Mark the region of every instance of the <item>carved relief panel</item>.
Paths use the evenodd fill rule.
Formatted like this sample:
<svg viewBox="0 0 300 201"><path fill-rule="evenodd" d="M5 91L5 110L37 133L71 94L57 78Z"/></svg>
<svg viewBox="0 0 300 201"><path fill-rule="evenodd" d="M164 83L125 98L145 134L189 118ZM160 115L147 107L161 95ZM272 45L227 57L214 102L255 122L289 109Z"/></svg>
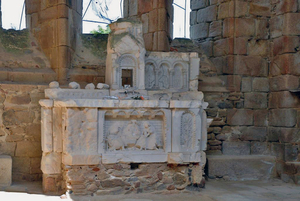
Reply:
<svg viewBox="0 0 300 201"><path fill-rule="evenodd" d="M201 133L202 132L201 127L201 122L202 122L200 113L200 109L189 109L185 110L183 109L181 110L173 110L172 113L172 152L195 152L200 151Z"/></svg>
<svg viewBox="0 0 300 201"><path fill-rule="evenodd" d="M168 152L171 152L171 111L166 109L150 109L148 110L140 108L142 109L130 109L98 110L98 134L99 146L98 150L101 155L102 153L102 162L106 164L110 164L118 162L163 162L167 161Z"/></svg>
<svg viewBox="0 0 300 201"><path fill-rule="evenodd" d="M146 64L145 79L145 81L146 89L151 90L162 90L164 89L178 91L187 91L188 89L188 69L187 64L183 63L184 62L179 63L175 63L171 64L169 61L159 60L156 61L152 60L148 60Z"/></svg>

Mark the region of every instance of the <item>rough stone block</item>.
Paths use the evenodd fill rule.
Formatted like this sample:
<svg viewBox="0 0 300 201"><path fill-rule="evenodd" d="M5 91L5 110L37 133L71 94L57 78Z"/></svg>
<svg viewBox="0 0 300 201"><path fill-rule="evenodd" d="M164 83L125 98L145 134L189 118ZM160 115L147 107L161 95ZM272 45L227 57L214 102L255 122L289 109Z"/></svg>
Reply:
<svg viewBox="0 0 300 201"><path fill-rule="evenodd" d="M270 74L273 76L284 74L300 75L300 71L299 64L300 66L300 61L299 57L300 53L297 53L293 54L285 54L277 56L276 56L271 64L270 69Z"/></svg>
<svg viewBox="0 0 300 201"><path fill-rule="evenodd" d="M256 22L256 37L259 39L268 39L269 35L269 23L267 19L261 18L262 19L257 19Z"/></svg>
<svg viewBox="0 0 300 201"><path fill-rule="evenodd" d="M271 155L276 157L278 161L279 160L284 160L285 146L283 143L271 143Z"/></svg>
<svg viewBox="0 0 300 201"><path fill-rule="evenodd" d="M190 16L190 25L194 25L197 24L197 11L191 11Z"/></svg>
<svg viewBox="0 0 300 201"><path fill-rule="evenodd" d="M215 22L211 22L209 28L209 37L212 37L221 36L222 32L222 21L213 21Z"/></svg>
<svg viewBox="0 0 300 201"><path fill-rule="evenodd" d="M270 44L268 40L251 40L248 44L248 54L250 55L266 57L270 54Z"/></svg>
<svg viewBox="0 0 300 201"><path fill-rule="evenodd" d="M44 174L59 174L61 173L61 169L62 157L61 153L43 153L43 155L41 163L41 170L42 170Z"/></svg>
<svg viewBox="0 0 300 201"><path fill-rule="evenodd" d="M230 180L264 180L272 178L274 176L275 162L275 157L265 156L255 156L251 155L247 156L207 156L208 160L208 170L209 176L214 176L219 177L228 176Z"/></svg>
<svg viewBox="0 0 300 201"><path fill-rule="evenodd" d="M147 33L145 34L144 35L145 49L149 51L151 51L153 47L153 33Z"/></svg>
<svg viewBox="0 0 300 201"><path fill-rule="evenodd" d="M265 17L271 16L271 4L269 3L261 3L256 2L254 3L250 3L249 13L253 15L262 16L267 16Z"/></svg>
<svg viewBox="0 0 300 201"><path fill-rule="evenodd" d="M269 108L299 108L300 106L300 101L298 96L288 91L281 91L279 92L271 92L269 96Z"/></svg>
<svg viewBox="0 0 300 201"><path fill-rule="evenodd" d="M0 187L6 187L11 185L12 181L12 158L10 156L4 155L0 155Z"/></svg>
<svg viewBox="0 0 300 201"><path fill-rule="evenodd" d="M254 110L254 126L260 126L265 127L263 126L268 126L268 118L267 120L268 114L268 110Z"/></svg>
<svg viewBox="0 0 300 201"><path fill-rule="evenodd" d="M153 8L154 7L153 5L153 1L151 0L138 0L138 13L139 15L150 12Z"/></svg>
<svg viewBox="0 0 300 201"><path fill-rule="evenodd" d="M209 57L211 57L213 53L213 42L211 41L204 41L206 42L200 43L198 44L200 48L205 55Z"/></svg>
<svg viewBox="0 0 300 201"><path fill-rule="evenodd" d="M269 90L269 82L268 78L254 78L253 81L252 85L253 91L264 92L268 92Z"/></svg>
<svg viewBox="0 0 300 201"><path fill-rule="evenodd" d="M299 143L300 141L300 133L299 129L295 128L271 128L269 129L272 133L273 131L273 135L277 135L280 142L283 143Z"/></svg>
<svg viewBox="0 0 300 201"><path fill-rule="evenodd" d="M285 15L284 13L283 30L283 35L300 35L300 28L299 26L295 26L297 23L297 25L300 24L300 13L286 13Z"/></svg>
<svg viewBox="0 0 300 201"><path fill-rule="evenodd" d="M281 15L277 16L271 17L270 22L270 32L271 38L275 38L280 36L282 35L283 27L283 15Z"/></svg>
<svg viewBox="0 0 300 201"><path fill-rule="evenodd" d="M266 60L259 56L235 56L235 63L234 70L235 74L243 75L254 76L266 77L268 74L268 63Z"/></svg>
<svg viewBox="0 0 300 201"><path fill-rule="evenodd" d="M234 39L232 38L228 38L224 39L221 39L214 42L214 56L216 57L221 56L230 55L234 53Z"/></svg>
<svg viewBox="0 0 300 201"><path fill-rule="evenodd" d="M223 19L227 18L234 17L234 2L230 1L228 2L222 3L219 5L218 14L218 19Z"/></svg>
<svg viewBox="0 0 300 201"><path fill-rule="evenodd" d="M270 78L270 90L273 91L280 91L296 89L299 87L299 78L298 76L288 75L281 75L276 77Z"/></svg>
<svg viewBox="0 0 300 201"><path fill-rule="evenodd" d="M276 5L276 9L275 11L277 15L291 12L293 13L297 11L297 0L283 0L279 1Z"/></svg>
<svg viewBox="0 0 300 201"><path fill-rule="evenodd" d="M207 23L201 23L191 26L191 39L199 39L204 38L208 36L209 24Z"/></svg>
<svg viewBox="0 0 300 201"><path fill-rule="evenodd" d="M161 31L167 31L168 24L167 23L167 10L164 8L159 8L158 11L158 30Z"/></svg>
<svg viewBox="0 0 300 201"><path fill-rule="evenodd" d="M195 10L206 7L207 5L207 1L205 0L191 0L191 9L194 10Z"/></svg>
<svg viewBox="0 0 300 201"><path fill-rule="evenodd" d="M234 41L234 54L245 55L247 54L247 46L248 38L244 37L238 37L240 38L235 38Z"/></svg>
<svg viewBox="0 0 300 201"><path fill-rule="evenodd" d="M243 77L242 80L242 87L241 91L244 92L248 92L252 91L252 82L253 78L251 77Z"/></svg>
<svg viewBox="0 0 300 201"><path fill-rule="evenodd" d="M279 54L288 53L292 53L296 52L296 48L299 47L300 43L299 37L297 36L281 36L283 37L276 38L274 39L273 54L275 56Z"/></svg>
<svg viewBox="0 0 300 201"><path fill-rule="evenodd" d="M273 126L292 127L296 125L297 121L297 111L293 109L271 109L269 113L269 125L272 126Z"/></svg>
<svg viewBox="0 0 300 201"><path fill-rule="evenodd" d="M241 83L241 76L237 75L224 75L226 76L221 76L219 77L222 81L227 90L232 91L238 92L240 91Z"/></svg>
<svg viewBox="0 0 300 201"><path fill-rule="evenodd" d="M41 151L41 146L40 142L23 141L21 142L17 142L16 155L17 156L35 157L37 157L41 156L42 150ZM30 147L30 149L27 148Z"/></svg>
<svg viewBox="0 0 300 201"><path fill-rule="evenodd" d="M164 31L159 31L158 34L158 47L157 51L169 51L170 47L169 49L169 40L166 32Z"/></svg>
<svg viewBox="0 0 300 201"><path fill-rule="evenodd" d="M158 11L156 8L154 11L153 9L150 13L149 11L149 29L148 27L149 32L153 33L154 32L158 30Z"/></svg>
<svg viewBox="0 0 300 201"><path fill-rule="evenodd" d="M223 143L222 150L223 154L226 155L249 155L250 153L250 142L228 142L224 141Z"/></svg>
<svg viewBox="0 0 300 201"><path fill-rule="evenodd" d="M235 31L236 37L239 37L246 36L250 37L255 35L255 20L251 18L237 18L235 22Z"/></svg>
<svg viewBox="0 0 300 201"><path fill-rule="evenodd" d="M0 142L0 155L9 155L14 156L15 151L16 147L16 142Z"/></svg>
<svg viewBox="0 0 300 201"><path fill-rule="evenodd" d="M198 10L197 15L197 21L198 23L207 22L211 22L216 20L217 12L217 6L215 5L211 5L213 6L209 6L205 8Z"/></svg>
<svg viewBox="0 0 300 201"><path fill-rule="evenodd" d="M267 128L265 127L242 127L239 129L241 133L240 138L241 140L246 141L265 141L267 134Z"/></svg>
<svg viewBox="0 0 300 201"><path fill-rule="evenodd" d="M294 145L287 143L285 145L285 161L297 161L298 157L298 145Z"/></svg>
<svg viewBox="0 0 300 201"><path fill-rule="evenodd" d="M223 37L232 37L234 35L235 29L235 18L225 18L227 19L223 20Z"/></svg>
<svg viewBox="0 0 300 201"><path fill-rule="evenodd" d="M268 93L260 93L255 92L251 93L245 93L245 108L259 109L263 108L267 108L268 103L267 98Z"/></svg>
<svg viewBox="0 0 300 201"><path fill-rule="evenodd" d="M251 155L270 155L271 153L271 144L266 142L253 142L255 141L251 142Z"/></svg>
<svg viewBox="0 0 300 201"><path fill-rule="evenodd" d="M253 110L249 110L239 109L240 110L233 109L229 109L231 110L227 110L227 123L230 125L235 125L239 126L248 125L253 125Z"/></svg>
<svg viewBox="0 0 300 201"><path fill-rule="evenodd" d="M26 157L13 157L12 164L12 169L14 173L22 173L29 174L30 172L30 158Z"/></svg>

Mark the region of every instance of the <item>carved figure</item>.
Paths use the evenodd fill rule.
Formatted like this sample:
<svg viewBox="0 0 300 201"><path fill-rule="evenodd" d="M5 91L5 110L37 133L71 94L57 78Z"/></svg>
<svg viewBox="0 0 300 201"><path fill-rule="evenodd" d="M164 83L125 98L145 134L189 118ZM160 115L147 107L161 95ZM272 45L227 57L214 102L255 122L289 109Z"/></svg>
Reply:
<svg viewBox="0 0 300 201"><path fill-rule="evenodd" d="M156 133L153 127L146 122L144 124L144 128L143 132L141 136L138 140L136 144L136 147L141 149L148 150L153 150L157 149L156 137Z"/></svg>
<svg viewBox="0 0 300 201"><path fill-rule="evenodd" d="M108 148L110 151L119 150L124 150L124 142L122 140L121 135L120 137L121 131L122 130L118 125L114 125L110 127L109 135L107 137Z"/></svg>
<svg viewBox="0 0 300 201"><path fill-rule="evenodd" d="M159 88L161 89L165 89L169 88L169 76L168 67L166 65L162 65L159 69L158 74L158 80Z"/></svg>
<svg viewBox="0 0 300 201"><path fill-rule="evenodd" d="M146 88L150 89L154 87L155 83L155 75L154 68L153 64L149 64L146 66L145 81Z"/></svg>
<svg viewBox="0 0 300 201"><path fill-rule="evenodd" d="M141 134L140 129L138 125L136 120L131 120L130 122L123 130L121 137L125 145L125 147L130 148L135 147L135 145L138 139L140 138Z"/></svg>

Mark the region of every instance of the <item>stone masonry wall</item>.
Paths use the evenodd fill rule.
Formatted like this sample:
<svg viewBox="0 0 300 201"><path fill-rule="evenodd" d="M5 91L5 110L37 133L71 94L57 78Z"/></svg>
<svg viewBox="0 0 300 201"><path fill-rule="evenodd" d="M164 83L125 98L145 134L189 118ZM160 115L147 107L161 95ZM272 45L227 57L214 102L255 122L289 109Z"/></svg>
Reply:
<svg viewBox="0 0 300 201"><path fill-rule="evenodd" d="M171 191L175 192L182 191L196 191L204 187L206 181L198 181L199 178L202 178L202 168L199 164L195 165L191 164L187 165L174 166L170 165L156 163L158 164L125 164L103 165L101 164L97 166L68 166L64 168L64 178L67 182L67 189L73 194L77 195L84 194L92 194L101 195L116 194L143 193L157 191Z"/></svg>
<svg viewBox="0 0 300 201"><path fill-rule="evenodd" d="M202 60L199 90L204 91L206 101L209 103L208 117L215 118L208 132L208 154L245 155L277 155L277 173L283 180L300 182L300 171L296 162L300 162L300 115L299 78L300 74L299 61L299 44L300 28L295 25L300 24L300 2L295 0L261 0L243 1L237 0L221 1L209 0L191 0L191 38L207 58Z"/></svg>
<svg viewBox="0 0 300 201"><path fill-rule="evenodd" d="M0 84L0 155L9 155L12 157L13 165L13 181L25 180L32 181L42 180L42 173L40 168L41 156L42 153L41 148L41 127L40 118L41 109L38 102L39 100L44 98L44 90L47 86L39 85L31 85L9 84Z"/></svg>
<svg viewBox="0 0 300 201"><path fill-rule="evenodd" d="M142 20L143 26L143 31L146 51L169 51L169 45L171 40L173 36L173 8L172 6L173 0L124 0L124 17L137 17Z"/></svg>

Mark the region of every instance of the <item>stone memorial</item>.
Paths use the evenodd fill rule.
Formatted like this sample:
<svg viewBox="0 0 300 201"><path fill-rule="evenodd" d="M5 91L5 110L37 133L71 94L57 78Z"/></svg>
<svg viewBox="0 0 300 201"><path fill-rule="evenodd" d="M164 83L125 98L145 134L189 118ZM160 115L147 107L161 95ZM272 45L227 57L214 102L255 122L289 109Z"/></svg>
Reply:
<svg viewBox="0 0 300 201"><path fill-rule="evenodd" d="M206 160L205 154L207 139L207 121L205 109L209 106L203 99L203 93L198 91L199 58L197 53L146 52L142 35L142 24L138 21L131 21L122 19L110 25L112 31L108 38L106 72L106 83L98 83L96 90L94 85L90 85L83 89L76 83L70 83L70 89L62 89L55 83L50 83L50 88L45 90L46 99L40 100L42 108L42 145L43 155L42 159L43 185L45 192L58 192L68 190L75 194L117 194L133 192L144 192L168 190L179 190L203 187L203 170Z"/></svg>

